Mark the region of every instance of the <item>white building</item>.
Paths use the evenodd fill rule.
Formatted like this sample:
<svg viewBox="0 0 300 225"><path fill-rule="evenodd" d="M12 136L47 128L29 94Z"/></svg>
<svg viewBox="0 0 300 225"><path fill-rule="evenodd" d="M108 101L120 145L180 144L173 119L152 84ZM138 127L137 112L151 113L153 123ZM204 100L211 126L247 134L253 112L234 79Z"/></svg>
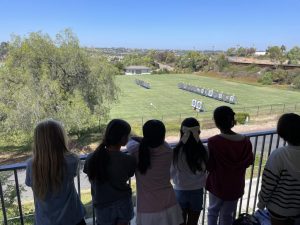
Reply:
<svg viewBox="0 0 300 225"><path fill-rule="evenodd" d="M257 51L253 54L256 56L261 56L266 55L266 51Z"/></svg>
<svg viewBox="0 0 300 225"><path fill-rule="evenodd" d="M136 75L147 74L151 74L151 69L147 67L143 66L129 66L125 68L125 75Z"/></svg>

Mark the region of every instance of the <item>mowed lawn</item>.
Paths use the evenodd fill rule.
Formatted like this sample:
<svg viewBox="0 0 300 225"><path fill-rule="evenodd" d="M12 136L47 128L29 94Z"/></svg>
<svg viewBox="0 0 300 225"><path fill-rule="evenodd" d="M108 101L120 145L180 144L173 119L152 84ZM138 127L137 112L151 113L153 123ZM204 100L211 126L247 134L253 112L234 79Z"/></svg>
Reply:
<svg viewBox="0 0 300 225"><path fill-rule="evenodd" d="M197 114L191 107L192 98L202 101L208 113L204 114L211 116L211 112L217 107L221 105L228 105L238 110L247 107L252 107L255 109L260 105L283 104L293 104L300 103L300 91L285 90L264 86L258 86L234 82L213 78L188 74L167 74L165 75L153 75L117 76L116 80L120 90L119 98L117 102L112 105L110 116L112 118L136 119L144 117L144 119L155 118L159 119L183 116L193 116ZM196 86L217 90L229 94L233 94L237 96L238 103L233 105L196 94L178 89L177 85L180 81L186 83ZM146 89L135 84L134 79L139 79L150 83L152 89Z"/></svg>

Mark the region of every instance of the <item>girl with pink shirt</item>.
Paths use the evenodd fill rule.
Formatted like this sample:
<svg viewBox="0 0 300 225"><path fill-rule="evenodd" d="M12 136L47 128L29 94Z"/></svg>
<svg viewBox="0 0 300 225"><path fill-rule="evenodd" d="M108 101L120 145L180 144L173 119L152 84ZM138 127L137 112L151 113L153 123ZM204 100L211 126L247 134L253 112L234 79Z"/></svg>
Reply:
<svg viewBox="0 0 300 225"><path fill-rule="evenodd" d="M181 210L176 200L174 191L170 181L170 169L173 156L172 150L164 140L166 130L164 124L158 120L148 120L143 127L143 138L139 139L134 138L128 143L127 148L128 152L136 157L138 164L136 172L137 192L137 225L180 225L183 221Z"/></svg>

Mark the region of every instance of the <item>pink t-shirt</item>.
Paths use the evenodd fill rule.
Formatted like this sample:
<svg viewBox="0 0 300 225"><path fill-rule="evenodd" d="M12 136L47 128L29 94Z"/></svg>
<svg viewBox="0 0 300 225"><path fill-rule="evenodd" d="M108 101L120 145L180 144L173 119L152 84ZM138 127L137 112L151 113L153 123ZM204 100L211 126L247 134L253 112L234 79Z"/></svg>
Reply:
<svg viewBox="0 0 300 225"><path fill-rule="evenodd" d="M137 189L137 211L140 213L152 213L161 211L173 206L177 204L174 191L172 186L170 182L170 169L173 156L172 150L166 142L159 147L150 149L151 153L151 166L146 172L146 174L141 174L137 168L135 175L136 175ZM130 140L127 145L127 151L131 154L135 156L138 162L138 157L139 143L135 141Z"/></svg>

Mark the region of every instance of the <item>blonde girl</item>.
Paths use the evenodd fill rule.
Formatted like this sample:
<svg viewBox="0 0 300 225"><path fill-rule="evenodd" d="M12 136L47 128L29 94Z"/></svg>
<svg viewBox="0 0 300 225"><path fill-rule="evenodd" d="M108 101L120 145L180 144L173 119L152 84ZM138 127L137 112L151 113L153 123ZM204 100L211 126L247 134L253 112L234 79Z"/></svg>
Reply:
<svg viewBox="0 0 300 225"><path fill-rule="evenodd" d="M32 187L35 203L35 224L40 225L59 225L63 224L74 225L81 225L85 224L84 219L85 211L83 206L76 191L74 183L74 178L76 175L79 162L78 157L70 152L67 147L66 134L60 122L50 119L38 123L34 131L33 157L27 161L26 178L25 185Z"/></svg>

